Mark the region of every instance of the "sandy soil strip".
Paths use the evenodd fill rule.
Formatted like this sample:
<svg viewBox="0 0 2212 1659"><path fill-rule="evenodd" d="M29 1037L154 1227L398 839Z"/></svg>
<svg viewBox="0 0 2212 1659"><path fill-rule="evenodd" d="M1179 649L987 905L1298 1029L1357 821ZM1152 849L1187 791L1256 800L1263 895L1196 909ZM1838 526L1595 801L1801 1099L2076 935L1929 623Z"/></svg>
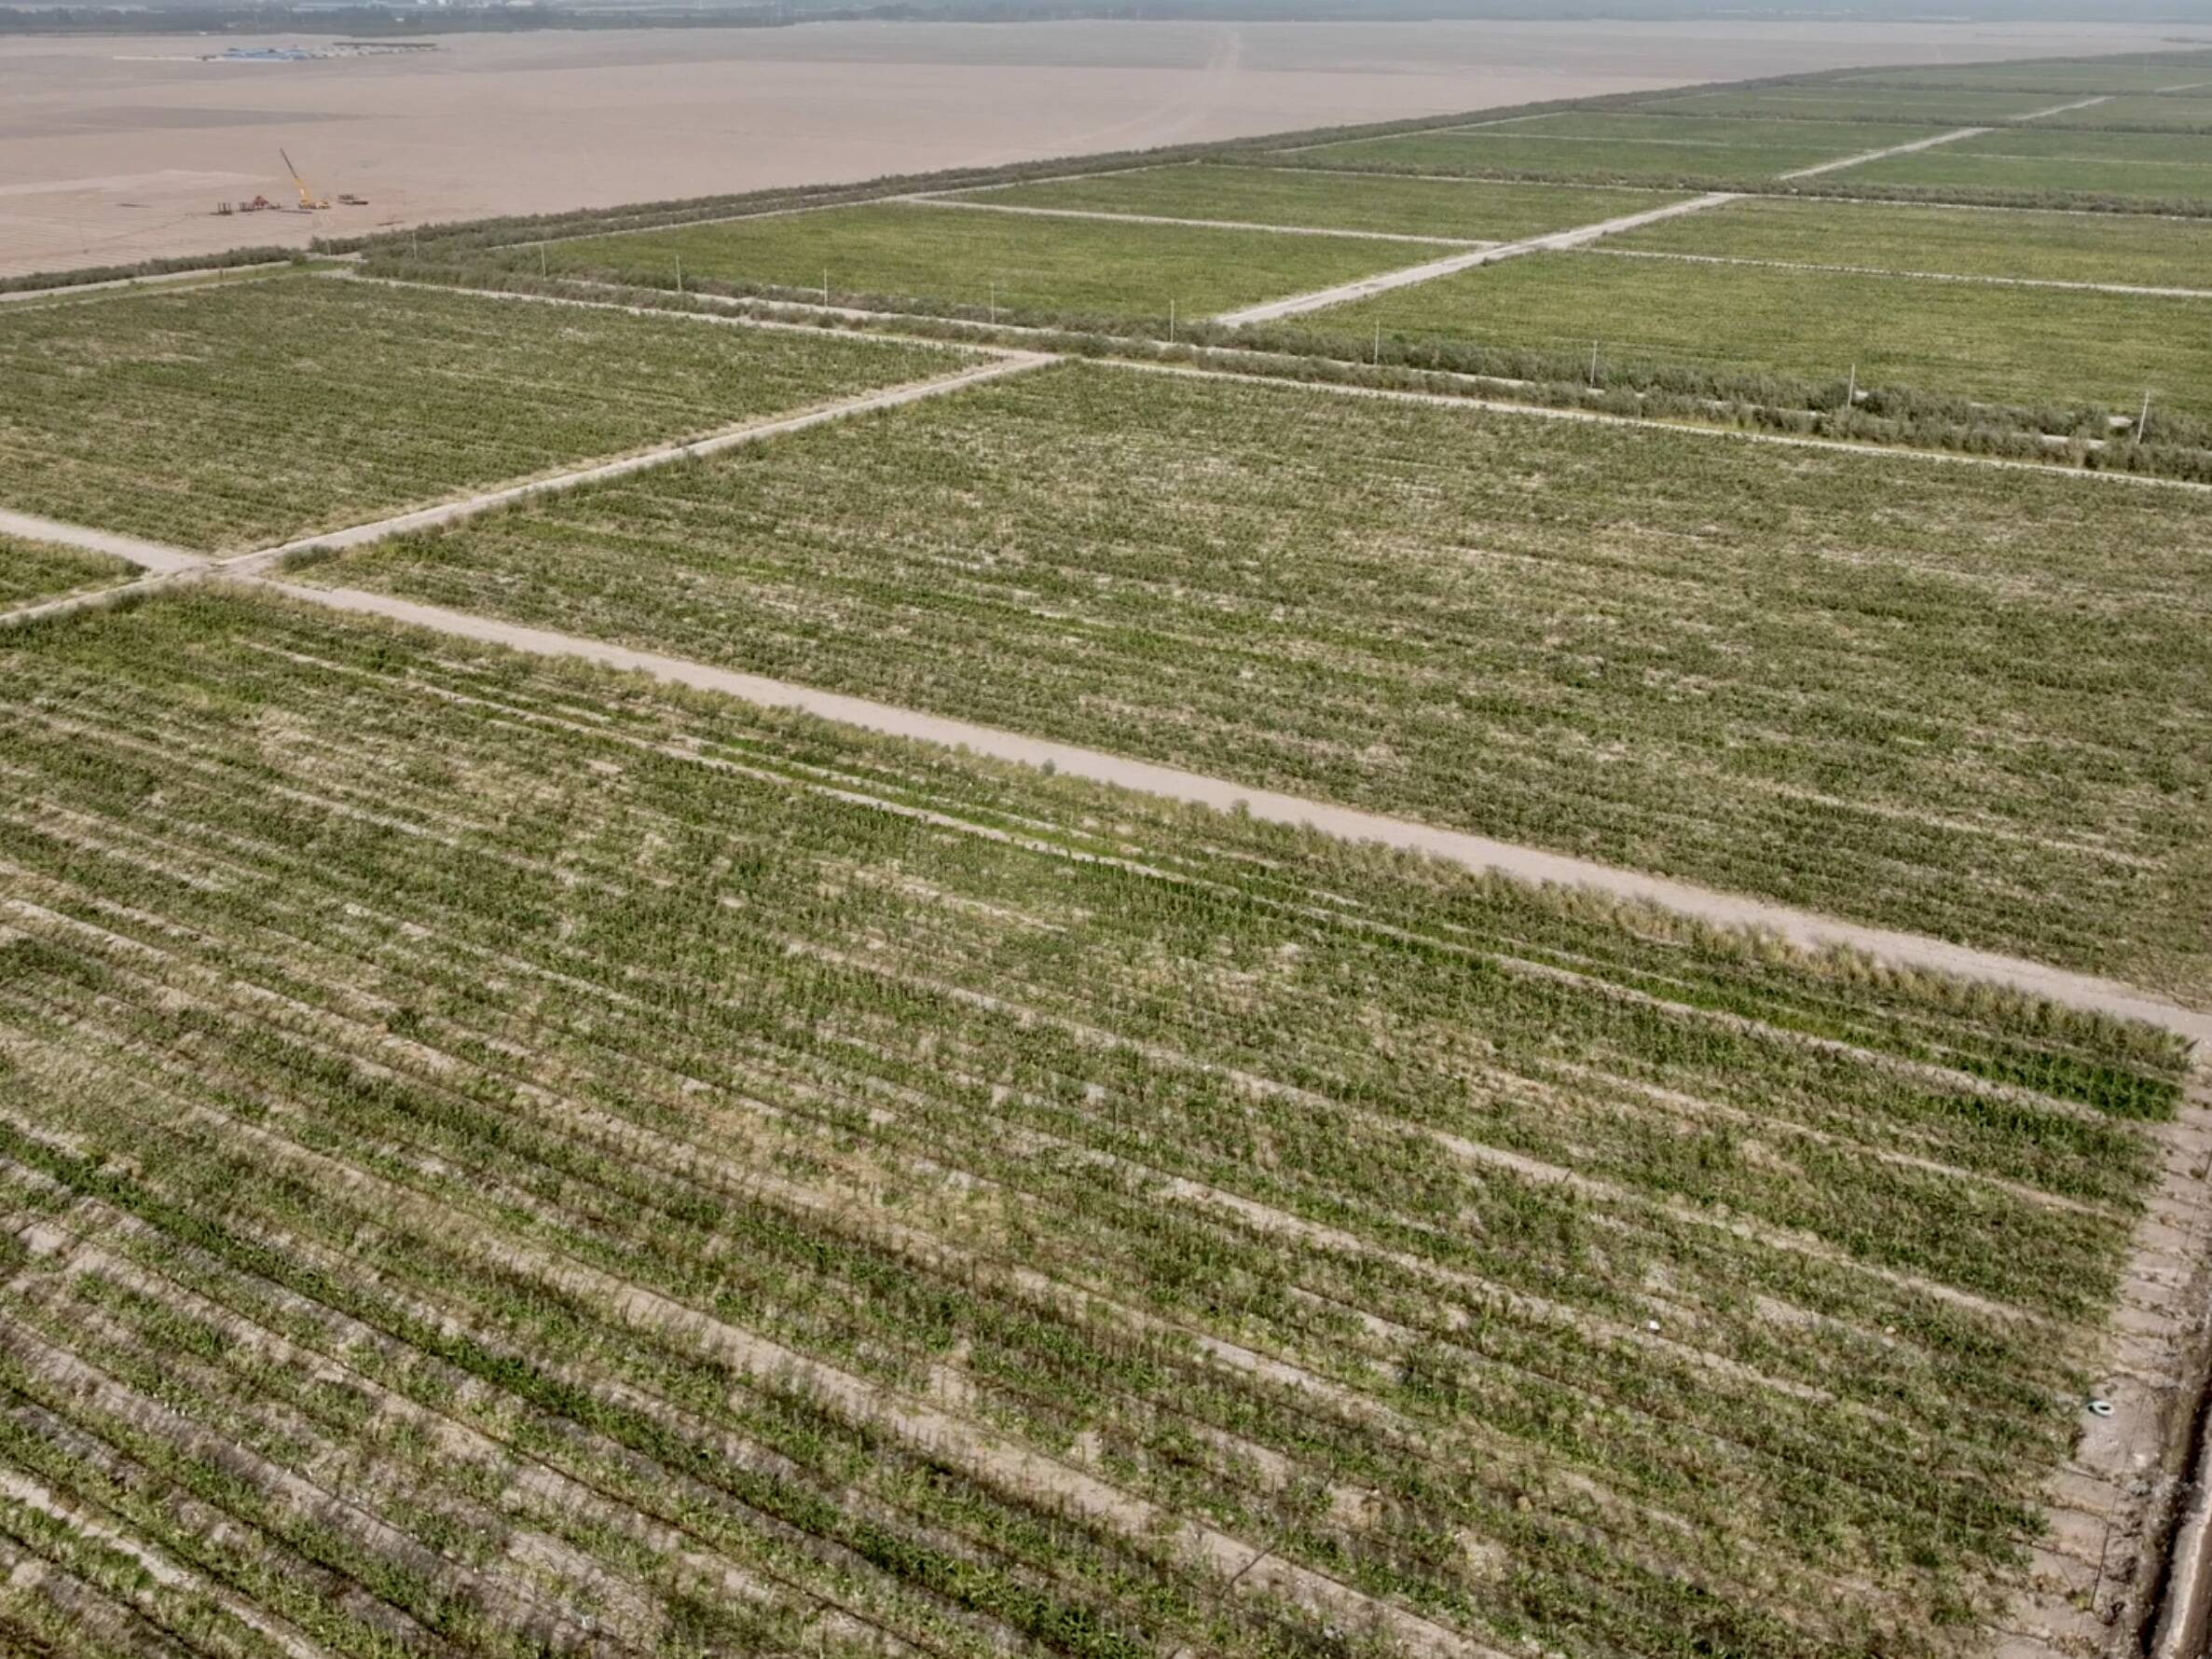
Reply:
<svg viewBox="0 0 2212 1659"><path fill-rule="evenodd" d="M1302 226L1057 208L984 201L969 197L915 197L903 199L904 204L1044 217L1215 229L1249 231L1474 249L1491 247L1496 243L1472 239Z"/></svg>
<svg viewBox="0 0 2212 1659"><path fill-rule="evenodd" d="M1981 273L1939 272L1811 262L1693 254L1684 252L1601 247L1587 251L1609 256L1904 279L1917 281L2100 293L2125 295L2212 299L2212 289L2016 277Z"/></svg>
<svg viewBox="0 0 2212 1659"><path fill-rule="evenodd" d="M1274 321L1366 298L1401 287L1425 282L1483 265L1534 253L1571 249L1611 234L1677 216L1707 210L1738 199L1736 192L1715 192L1628 215L1477 250L1216 316L1212 322L1233 326Z"/></svg>
<svg viewBox="0 0 2212 1659"><path fill-rule="evenodd" d="M169 573L202 568L209 562L203 556L185 550L90 528L48 519L34 514L0 509L0 532L25 540L42 542L118 556L151 572Z"/></svg>
<svg viewBox="0 0 2212 1659"><path fill-rule="evenodd" d="M1304 827L1341 839L1420 852L1479 871L1494 871L1522 881L1586 887L1730 926L1764 929L1807 948L1845 946L1893 963L1998 983L2070 1007L2141 1021L2199 1041L2212 1041L2212 1014L2191 1010L2123 984L1927 938L1844 922L1801 910L1462 832L1266 790L1158 764L689 661L357 590L300 586L263 579L260 586L341 612L373 615L547 657L581 660L860 727L1219 810L1243 810L1262 821Z"/></svg>

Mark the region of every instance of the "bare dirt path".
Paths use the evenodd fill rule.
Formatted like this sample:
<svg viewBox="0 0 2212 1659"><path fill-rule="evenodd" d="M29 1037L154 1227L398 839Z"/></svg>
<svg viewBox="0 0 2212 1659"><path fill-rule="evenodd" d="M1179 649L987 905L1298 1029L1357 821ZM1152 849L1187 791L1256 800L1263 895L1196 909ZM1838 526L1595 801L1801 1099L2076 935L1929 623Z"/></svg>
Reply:
<svg viewBox="0 0 2212 1659"><path fill-rule="evenodd" d="M1715 192L1630 214L1519 240L1491 246L1313 292L1224 313L1212 321L1232 326L1269 322L1363 299L1401 287L1425 282L1479 266L1536 253L1572 249L1608 235L1684 214L1703 211L1739 199L1737 192Z"/></svg>
<svg viewBox="0 0 2212 1659"><path fill-rule="evenodd" d="M173 572L204 567L208 562L203 556L185 550L95 528L62 522L30 514L0 509L0 532L25 540L41 542L110 555L154 572Z"/></svg>
<svg viewBox="0 0 2212 1659"><path fill-rule="evenodd" d="M1776 175L1780 181L1795 181L1818 176L1896 156L1920 151L1985 134L1993 130L1985 127L1969 127L1895 145L1857 154Z"/></svg>
<svg viewBox="0 0 2212 1659"><path fill-rule="evenodd" d="M1138 760L579 637L518 625L379 594L291 584L262 578L257 586L339 611L381 617L488 644L645 674L666 683L715 692L767 707L792 708L831 720L1223 811L1240 810L1266 822L1305 827L1337 838L1418 852L1480 871L1494 871L1520 881L1585 887L1700 918L1717 925L1763 929L1806 948L1847 946L1892 963L1990 981L2068 1006L2144 1021L2197 1041L2212 1041L2212 1014L2191 1010L2124 984L1903 932L1864 926L1793 908L1467 833L1267 790Z"/></svg>
<svg viewBox="0 0 2212 1659"><path fill-rule="evenodd" d="M2091 107L2109 102L2113 94L2098 94L2033 111L2010 118L2009 124L2018 124L2036 120L2082 108Z"/></svg>
<svg viewBox="0 0 2212 1659"><path fill-rule="evenodd" d="M1492 247L1498 244L1473 239L1315 226L1044 207L984 201L972 197L923 195L897 199L903 204L1055 218L1259 232L1474 249Z"/></svg>
<svg viewBox="0 0 2212 1659"><path fill-rule="evenodd" d="M2123 295L2212 299L2212 288L2130 284L2115 282L2028 278L1984 273L1942 272L1826 263L1707 254L1672 251L1599 247L1586 252L1611 257L1673 261L1837 274L1890 277L1916 281L2099 293Z"/></svg>

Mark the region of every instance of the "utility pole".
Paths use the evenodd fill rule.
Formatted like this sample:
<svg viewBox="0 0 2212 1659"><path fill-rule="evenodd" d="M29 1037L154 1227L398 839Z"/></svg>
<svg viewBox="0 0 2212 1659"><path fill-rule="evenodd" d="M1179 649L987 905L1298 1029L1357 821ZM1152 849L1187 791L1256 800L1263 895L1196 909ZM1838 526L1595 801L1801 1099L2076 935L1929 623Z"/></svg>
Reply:
<svg viewBox="0 0 2212 1659"><path fill-rule="evenodd" d="M2147 429L2148 415L2150 402L2150 391L2147 387L2136 425L2136 435L2138 444L2142 442Z"/></svg>
<svg viewBox="0 0 2212 1659"><path fill-rule="evenodd" d="M1175 342L1176 332L1176 303L1172 297L1170 302L1168 340L1171 345Z"/></svg>
<svg viewBox="0 0 2212 1659"><path fill-rule="evenodd" d="M1593 340L1588 371L1588 383L1593 389L1597 386L1599 356L1599 341Z"/></svg>
<svg viewBox="0 0 2212 1659"><path fill-rule="evenodd" d="M1856 393L1856 366L1855 362L1851 364L1848 383L1846 405L1847 412L1855 408Z"/></svg>
<svg viewBox="0 0 2212 1659"><path fill-rule="evenodd" d="M683 292L683 280L680 257L679 254L675 259L675 281L676 292L680 295Z"/></svg>
<svg viewBox="0 0 2212 1659"><path fill-rule="evenodd" d="M541 276L543 280L547 274L547 254L545 243L541 242L540 246L541 267Z"/></svg>

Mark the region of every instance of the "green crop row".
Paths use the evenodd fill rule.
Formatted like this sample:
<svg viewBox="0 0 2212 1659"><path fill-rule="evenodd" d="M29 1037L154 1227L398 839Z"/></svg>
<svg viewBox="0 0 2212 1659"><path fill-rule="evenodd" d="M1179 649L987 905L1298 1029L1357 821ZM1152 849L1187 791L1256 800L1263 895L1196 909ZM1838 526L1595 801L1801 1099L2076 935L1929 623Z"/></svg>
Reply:
<svg viewBox="0 0 2212 1659"><path fill-rule="evenodd" d="M157 1597L74 1522L0 1512L0 1533L129 1610L232 1626L255 1608L345 1654L919 1647L937 1653L1383 1652L1425 1621L1447 1638L1591 1654L1937 1652L1944 1623L1985 1611L2029 1535L2176 1098L2181 1056L2153 1033L1431 865L266 600L199 592L0 638L0 1204L15 1220L0 1316L0 1458L80 1516L169 1559L182 1582Z"/></svg>
<svg viewBox="0 0 2212 1659"><path fill-rule="evenodd" d="M134 574L134 567L118 557L0 534L0 608L116 584Z"/></svg>

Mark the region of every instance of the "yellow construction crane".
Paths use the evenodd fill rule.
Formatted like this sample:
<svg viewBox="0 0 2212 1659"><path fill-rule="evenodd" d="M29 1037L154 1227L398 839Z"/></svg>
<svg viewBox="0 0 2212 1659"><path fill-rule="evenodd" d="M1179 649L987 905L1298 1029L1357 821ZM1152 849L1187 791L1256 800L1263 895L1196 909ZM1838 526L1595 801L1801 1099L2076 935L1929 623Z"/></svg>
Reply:
<svg viewBox="0 0 2212 1659"><path fill-rule="evenodd" d="M280 154L298 192L299 211L306 212L328 209L332 204L326 199L317 199L291 162L288 154L281 147Z"/></svg>

